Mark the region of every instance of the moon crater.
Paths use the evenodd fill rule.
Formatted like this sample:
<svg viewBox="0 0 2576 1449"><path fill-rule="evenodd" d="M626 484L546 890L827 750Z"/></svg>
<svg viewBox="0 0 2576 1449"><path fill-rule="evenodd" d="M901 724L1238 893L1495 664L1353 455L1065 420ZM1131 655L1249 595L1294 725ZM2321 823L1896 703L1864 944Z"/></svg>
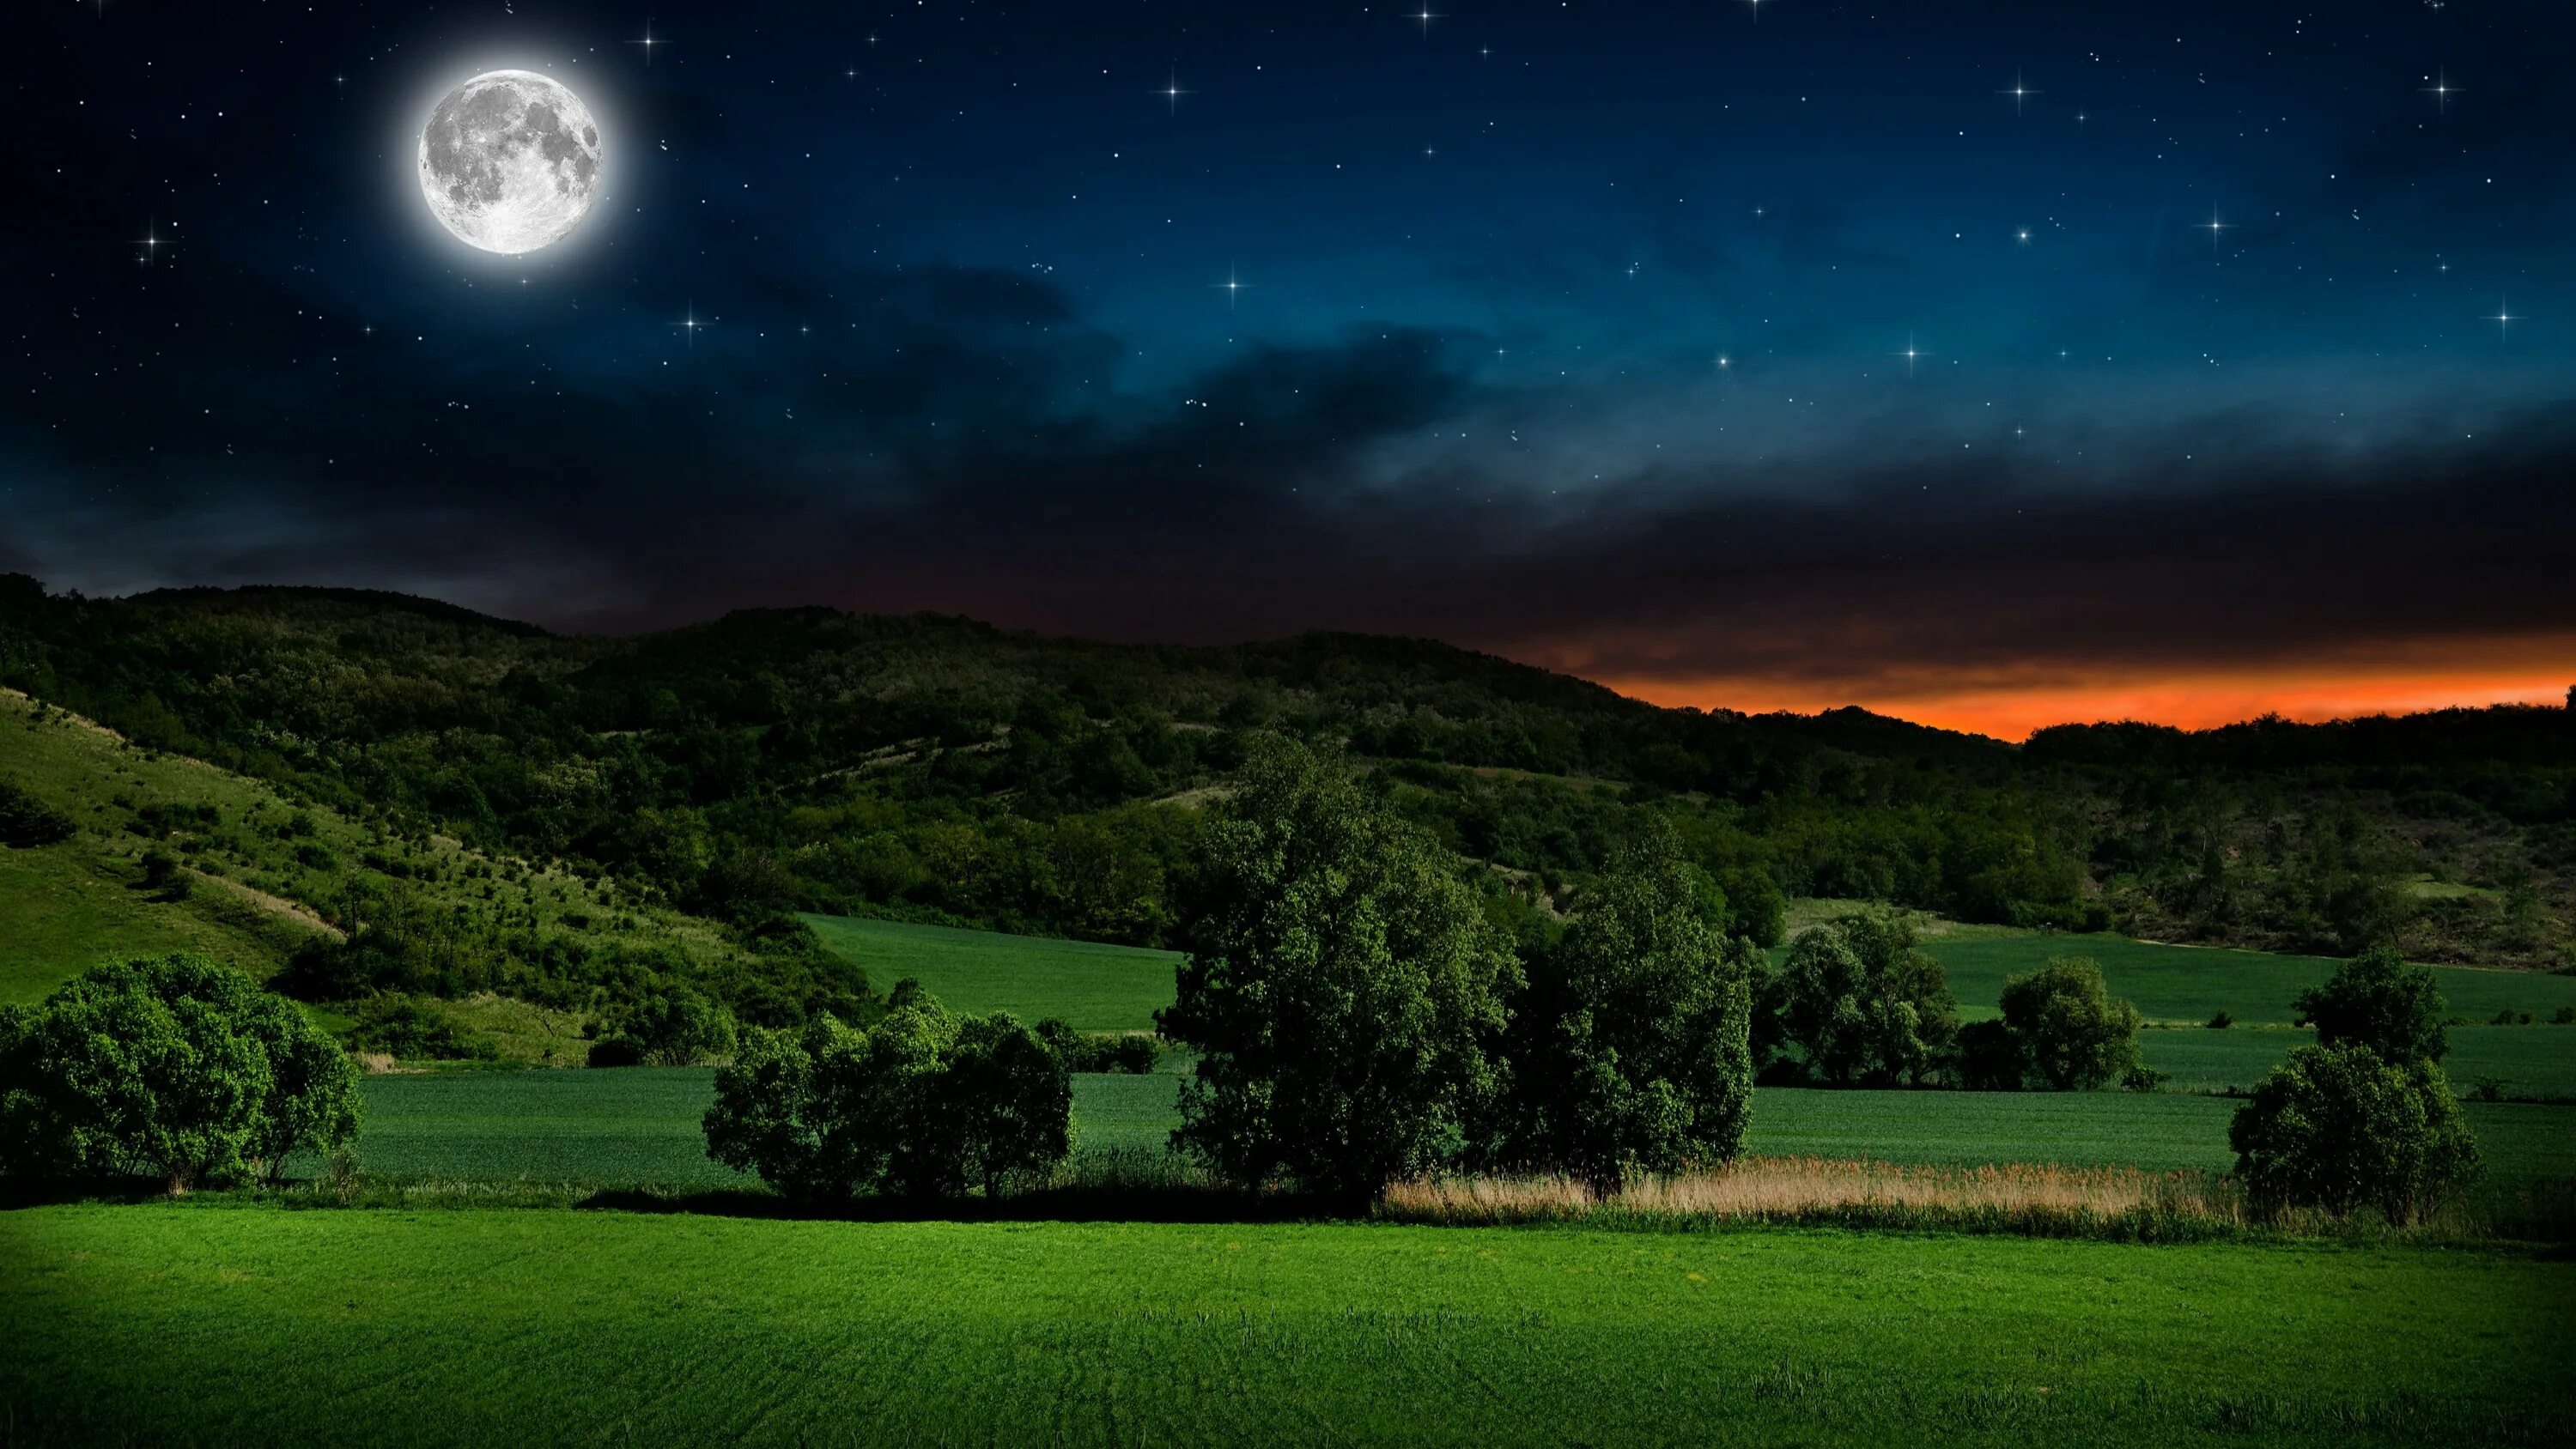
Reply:
<svg viewBox="0 0 2576 1449"><path fill-rule="evenodd" d="M486 251L508 254L531 252L560 240L582 220L596 199L603 160L598 124L582 101L560 82L532 71L502 70L476 75L441 98L422 130L419 146L419 183L432 214L457 238Z"/></svg>

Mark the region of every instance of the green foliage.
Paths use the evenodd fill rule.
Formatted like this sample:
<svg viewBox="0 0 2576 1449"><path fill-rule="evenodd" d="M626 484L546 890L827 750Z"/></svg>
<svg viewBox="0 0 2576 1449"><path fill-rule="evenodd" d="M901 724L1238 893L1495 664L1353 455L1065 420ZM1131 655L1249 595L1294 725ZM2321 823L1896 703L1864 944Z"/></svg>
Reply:
<svg viewBox="0 0 2576 1449"><path fill-rule="evenodd" d="M1678 857L1677 842L1665 831L1630 851L1557 944L1531 963L1527 990L1515 1002L1510 1087L1500 1154L1505 1161L1565 1171L1604 1194L1616 1191L1631 1171L1662 1172L1731 1160L1742 1146L1752 1095L1752 983L1761 955L1751 941L1722 936L1723 903L1705 873Z"/></svg>
<svg viewBox="0 0 2576 1449"><path fill-rule="evenodd" d="M1902 921L1855 913L1801 932L1780 969L1766 983L1762 1001L1776 1024L1762 1035L1799 1051L1798 1072L1805 1080L1831 1086L1923 1085L1945 1060L1959 1027L1941 963L1918 948L1912 928Z"/></svg>
<svg viewBox="0 0 2576 1449"><path fill-rule="evenodd" d="M2262 1208L2314 1207L2341 1214L2374 1205L2394 1223L2407 1223L2437 1204L2478 1171L2478 1153L2462 1112L2439 1068L2421 1057L2391 1062L2358 1040L2335 1045L2302 1046L2261 1083L2230 1124L2229 1143L2238 1155L2237 1171L2253 1203Z"/></svg>
<svg viewBox="0 0 2576 1449"><path fill-rule="evenodd" d="M445 1060L493 1060L499 1055L496 1044L461 1027L449 1014L433 1002L397 993L384 993L360 1000L352 1011L353 1023L343 1038L352 1050L385 1052L398 1058Z"/></svg>
<svg viewBox="0 0 2576 1449"><path fill-rule="evenodd" d="M1037 1036L1007 1016L957 1018L929 1000L901 1000L869 1028L852 1028L825 1014L794 1035L755 1029L744 1036L734 1063L716 1073L716 1100L703 1121L709 1157L724 1165L757 1174L782 1193L807 1201L839 1201L861 1192L950 1197L976 1183L992 1194L1009 1180L1043 1174L1070 1151L1071 1085L1062 1064Z"/></svg>
<svg viewBox="0 0 2576 1449"><path fill-rule="evenodd" d="M0 777L0 847L34 847L53 844L70 838L76 828L70 817L29 793L10 780Z"/></svg>
<svg viewBox="0 0 2576 1449"><path fill-rule="evenodd" d="M99 966L64 986L39 1006L0 1008L0 1169L16 1177L152 1176L175 1192L275 1172L295 1150L336 1148L355 1136L359 1119L355 1072L335 1045L286 1001L261 990L244 975L184 953Z"/></svg>
<svg viewBox="0 0 2576 1449"><path fill-rule="evenodd" d="M1288 1179L1310 1190L1365 1198L1395 1179L1449 1161L1500 1082L1489 1046L1504 1024L1502 994L1516 984L1517 965L1442 851L1365 794L1343 763L1289 742L1269 742L1247 762L1238 792L1206 832L1207 859L1183 932L1188 948L1174 1004L1158 1017L1162 1035L1202 1053L1195 1075L1185 1086L1177 1143L1238 1183Z"/></svg>
<svg viewBox="0 0 2576 1449"><path fill-rule="evenodd" d="M1162 1053L1154 1037L1135 1034L1085 1034L1077 1032L1061 1018L1050 1018L1040 1021L1034 1029L1038 1036L1072 1073L1114 1073L1141 1075L1154 1072Z"/></svg>
<svg viewBox="0 0 2576 1449"><path fill-rule="evenodd" d="M591 1048L590 1065L624 1065L685 1066L732 1056L738 1041L738 1025L728 1009L686 985L668 985L620 1007L607 1018L602 1038Z"/></svg>
<svg viewBox="0 0 2576 1449"><path fill-rule="evenodd" d="M2418 1060L2438 1063L2448 1051L2444 1000L2431 970L2407 964L2393 949L2375 948L2354 959L2323 984L2297 997L2298 1024L2315 1026L2320 1044L2354 1043L2369 1048L2391 1062Z"/></svg>
<svg viewBox="0 0 2576 1449"><path fill-rule="evenodd" d="M2110 998L2098 963L2088 958L2055 958L2038 972L2007 979L2002 995L2002 1019L2015 1038L2025 1070L2042 1085L2053 1090L2090 1090L2123 1077L2137 1066L2137 1036L2141 1017L2131 1002Z"/></svg>

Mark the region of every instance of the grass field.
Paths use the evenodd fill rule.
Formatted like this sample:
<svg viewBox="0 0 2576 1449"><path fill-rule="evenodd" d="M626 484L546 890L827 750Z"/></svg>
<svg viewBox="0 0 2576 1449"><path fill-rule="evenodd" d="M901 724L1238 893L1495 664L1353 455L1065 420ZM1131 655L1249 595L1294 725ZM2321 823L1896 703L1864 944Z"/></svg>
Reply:
<svg viewBox="0 0 2576 1449"><path fill-rule="evenodd" d="M700 1121L713 1092L711 1069L459 1073L369 1078L363 1085L367 1117L357 1156L368 1172L398 1177L692 1189L743 1186L749 1181L705 1159ZM2225 1132L2237 1103L2215 1097L2117 1092L1997 1094L1761 1089L1746 1151L1769 1156L1821 1156L1949 1165L2012 1162L2224 1171L2233 1166ZM2576 1177L2576 1107L2472 1103L2467 1110L2496 1183L2508 1186L2546 1177ZM1176 1122L1176 1075L1085 1075L1075 1078L1075 1121L1081 1149L1158 1149Z"/></svg>
<svg viewBox="0 0 2576 1449"><path fill-rule="evenodd" d="M2451 1051L2443 1063L2456 1091L2466 1095L2491 1082L2505 1095L2525 1098L2576 1099L2576 1026L2457 1027L2450 1030ZM2188 1028L2143 1031L2140 1036L2141 1055L2150 1066L2170 1074L2168 1091L2205 1092L2251 1087L2294 1046L2314 1041L2313 1031L2293 1028L2251 1029L2241 1026L2223 1031Z"/></svg>
<svg viewBox="0 0 2576 1449"><path fill-rule="evenodd" d="M878 990L887 990L904 977L916 978L947 1008L968 1013L1008 1011L1029 1022L1059 1015L1077 1030L1096 1032L1151 1031L1154 1011L1174 999L1177 952L844 917L809 915L804 918L832 950L862 967Z"/></svg>
<svg viewBox="0 0 2576 1449"><path fill-rule="evenodd" d="M1212 1442L2005 1444L2563 1442L2571 1428L2562 1349L2576 1328L2576 1264L2511 1253L2250 1245L2141 1247L2093 1242L1781 1230L1672 1234L1340 1224L845 1223L561 1211L321 1211L148 1205L38 1207L0 1214L0 1270L14 1286L0 1392L13 1439L252 1443L1116 1443Z"/></svg>

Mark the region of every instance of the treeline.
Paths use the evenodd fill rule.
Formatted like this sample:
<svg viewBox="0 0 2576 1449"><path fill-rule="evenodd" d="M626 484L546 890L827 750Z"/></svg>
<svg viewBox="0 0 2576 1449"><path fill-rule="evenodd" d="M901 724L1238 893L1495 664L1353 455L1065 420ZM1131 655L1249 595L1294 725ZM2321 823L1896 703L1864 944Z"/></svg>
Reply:
<svg viewBox="0 0 2576 1449"><path fill-rule="evenodd" d="M1178 893L1200 850L1201 816L1262 739L1340 744L1371 768L1369 787L1453 849L1497 868L1537 923L1576 912L1623 842L1659 819L1736 903L1754 940L1777 940L1777 901L1806 895L1880 901L1972 920L2337 952L2393 941L2421 958L2560 964L2576 906L2576 738L2563 710L2480 711L2332 728L2261 723L2201 736L2118 725L2046 731L2024 749L1845 710L1810 718L1656 709L1563 676L1425 642L1332 635L1212 650L1041 640L945 617L857 618L822 610L757 611L631 640L564 638L419 600L330 590L177 591L109 602L55 595L21 577L0 582L0 681L107 722L145 744L200 755L401 830L437 826L480 846L610 877L642 898L741 923L796 909L871 914L1153 945L1175 945Z"/></svg>

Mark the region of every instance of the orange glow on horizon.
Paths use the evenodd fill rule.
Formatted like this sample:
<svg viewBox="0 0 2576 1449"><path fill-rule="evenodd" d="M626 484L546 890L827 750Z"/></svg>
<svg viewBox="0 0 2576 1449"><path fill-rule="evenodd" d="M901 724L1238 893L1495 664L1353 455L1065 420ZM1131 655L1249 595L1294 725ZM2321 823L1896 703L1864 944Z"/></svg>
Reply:
<svg viewBox="0 0 2576 1449"><path fill-rule="evenodd" d="M2483 658L2456 672L2419 668L2206 669L2182 672L1967 683L1946 689L1923 677L1842 685L1759 678L1594 677L1613 690L1660 705L1808 714L1849 705L1919 723L2017 741L2051 724L2131 720L2199 730L2273 714L2294 720L2313 721L2507 703L2562 705L2576 679L2576 651L2552 654L2555 662L2511 666Z"/></svg>

